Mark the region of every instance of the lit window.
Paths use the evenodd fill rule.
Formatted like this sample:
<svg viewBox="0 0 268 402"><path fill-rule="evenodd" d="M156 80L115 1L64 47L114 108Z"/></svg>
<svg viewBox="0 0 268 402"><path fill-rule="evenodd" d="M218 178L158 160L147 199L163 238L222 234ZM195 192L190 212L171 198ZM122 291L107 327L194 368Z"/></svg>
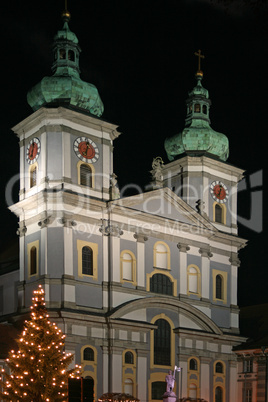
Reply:
<svg viewBox="0 0 268 402"><path fill-rule="evenodd" d="M159 365L165 365L169 366L171 363L171 331L170 324L164 319L158 319L155 323L158 327L154 332L154 364Z"/></svg>
<svg viewBox="0 0 268 402"><path fill-rule="evenodd" d="M85 275L93 275L93 252L91 248L87 246L84 246L82 249L82 274Z"/></svg>
<svg viewBox="0 0 268 402"><path fill-rule="evenodd" d="M168 295L173 295L173 284L169 277L165 275L158 273L156 274L154 274L150 279L150 291L156 293Z"/></svg>
<svg viewBox="0 0 268 402"><path fill-rule="evenodd" d="M64 49L60 49L59 55L60 53L60 59L66 59L66 50Z"/></svg>
<svg viewBox="0 0 268 402"><path fill-rule="evenodd" d="M194 112L199 113L200 113L201 109L200 108L200 104L195 104L194 107Z"/></svg>

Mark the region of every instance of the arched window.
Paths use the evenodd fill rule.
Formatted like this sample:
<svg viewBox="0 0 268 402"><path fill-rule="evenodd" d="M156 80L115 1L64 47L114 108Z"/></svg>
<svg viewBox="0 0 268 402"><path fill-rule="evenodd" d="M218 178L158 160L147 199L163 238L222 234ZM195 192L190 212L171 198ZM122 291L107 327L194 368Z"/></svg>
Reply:
<svg viewBox="0 0 268 402"><path fill-rule="evenodd" d="M221 206L222 205L216 204L215 205L215 222L219 223L223 223L223 210Z"/></svg>
<svg viewBox="0 0 268 402"><path fill-rule="evenodd" d="M94 350L91 348L86 348L85 347L83 356L84 360L93 361L94 361Z"/></svg>
<svg viewBox="0 0 268 402"><path fill-rule="evenodd" d="M80 169L80 184L85 186L92 187L92 171L91 167L87 164L81 164Z"/></svg>
<svg viewBox="0 0 268 402"><path fill-rule="evenodd" d="M37 180L37 165L35 164L30 167L30 188L31 188L35 186L36 186Z"/></svg>
<svg viewBox="0 0 268 402"><path fill-rule="evenodd" d="M122 251L120 256L121 274L121 281L124 282L130 282L135 283L136 281L136 260L135 256L132 252L128 250L123 250L125 251Z"/></svg>
<svg viewBox="0 0 268 402"><path fill-rule="evenodd" d="M165 275L157 273L150 278L150 291L156 293L169 295L173 295L173 284L169 277Z"/></svg>
<svg viewBox="0 0 268 402"><path fill-rule="evenodd" d="M122 256L122 278L123 280L132 281L133 273L133 259L130 253L125 252Z"/></svg>
<svg viewBox="0 0 268 402"><path fill-rule="evenodd" d="M165 365L169 366L171 363L171 328L169 323L164 319L158 319L155 323L158 327L158 328L154 330L154 364L159 365Z"/></svg>
<svg viewBox="0 0 268 402"><path fill-rule="evenodd" d="M223 364L221 362L217 362L215 366L215 371L216 373L220 373L223 374L224 372Z"/></svg>
<svg viewBox="0 0 268 402"><path fill-rule="evenodd" d="M30 250L30 275L35 275L37 272L37 250L35 246L32 246Z"/></svg>
<svg viewBox="0 0 268 402"><path fill-rule="evenodd" d="M163 400L163 396L166 391L166 382L162 381L154 381L156 382L152 382L151 388L152 400Z"/></svg>
<svg viewBox="0 0 268 402"><path fill-rule="evenodd" d="M161 242L157 242L154 246L154 267L165 269L169 269L170 267L169 258L170 260L170 252L168 247L165 243Z"/></svg>
<svg viewBox="0 0 268 402"><path fill-rule="evenodd" d="M194 107L194 112L199 113L200 113L201 110L200 105L201 104L195 104Z"/></svg>
<svg viewBox="0 0 268 402"><path fill-rule="evenodd" d="M190 358L189 365L189 370L192 370L197 371L198 367L197 362L197 360L193 358L191 360Z"/></svg>
<svg viewBox="0 0 268 402"><path fill-rule="evenodd" d="M223 389L219 386L217 386L215 390L215 402L223 402Z"/></svg>
<svg viewBox="0 0 268 402"><path fill-rule="evenodd" d="M91 248L87 246L84 246L82 249L82 274L85 275L93 275L93 252Z"/></svg>
<svg viewBox="0 0 268 402"><path fill-rule="evenodd" d="M125 354L125 364L134 364L134 357L132 352L128 351Z"/></svg>
<svg viewBox="0 0 268 402"><path fill-rule="evenodd" d="M216 299L223 299L223 277L219 274L217 276L216 274L216 278L215 280L216 282L215 286L216 284Z"/></svg>
<svg viewBox="0 0 268 402"><path fill-rule="evenodd" d="M66 51L63 47L62 50L61 48L59 52L60 58L61 59L66 59Z"/></svg>
<svg viewBox="0 0 268 402"><path fill-rule="evenodd" d="M202 110L204 114L207 114L207 106L205 105L203 105Z"/></svg>
<svg viewBox="0 0 268 402"><path fill-rule="evenodd" d="M73 50L69 50L68 53L68 60L73 61L75 61L75 55Z"/></svg>
<svg viewBox="0 0 268 402"><path fill-rule="evenodd" d="M200 272L197 267L193 266L189 266L187 269L188 290L188 293L197 294L201 293L200 292Z"/></svg>

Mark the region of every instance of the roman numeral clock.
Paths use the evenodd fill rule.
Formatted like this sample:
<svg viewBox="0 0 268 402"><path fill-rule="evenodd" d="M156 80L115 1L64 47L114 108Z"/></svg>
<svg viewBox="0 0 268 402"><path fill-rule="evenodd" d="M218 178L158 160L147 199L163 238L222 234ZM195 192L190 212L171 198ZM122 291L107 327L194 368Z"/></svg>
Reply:
<svg viewBox="0 0 268 402"><path fill-rule="evenodd" d="M29 141L26 152L26 159L28 163L30 165L36 162L39 156L41 148L40 140L36 137Z"/></svg>
<svg viewBox="0 0 268 402"><path fill-rule="evenodd" d="M84 137L79 137L75 139L73 146L74 151L78 158L85 162L90 163L94 163L98 160L99 156L99 150L95 142L88 138Z"/></svg>
<svg viewBox="0 0 268 402"><path fill-rule="evenodd" d="M213 181L210 186L210 192L213 199L219 203L226 203L229 196L229 194L228 190L226 186L223 182L219 181Z"/></svg>

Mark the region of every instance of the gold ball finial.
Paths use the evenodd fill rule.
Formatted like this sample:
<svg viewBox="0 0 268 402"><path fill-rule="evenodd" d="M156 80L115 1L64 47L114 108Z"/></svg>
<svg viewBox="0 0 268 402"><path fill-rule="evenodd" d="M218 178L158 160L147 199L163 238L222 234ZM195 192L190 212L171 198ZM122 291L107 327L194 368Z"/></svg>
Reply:
<svg viewBox="0 0 268 402"><path fill-rule="evenodd" d="M62 16L63 20L68 22L70 21L71 15L69 11L68 10L64 10L62 14Z"/></svg>
<svg viewBox="0 0 268 402"><path fill-rule="evenodd" d="M67 0L65 0L65 9L62 14L62 17L64 21L68 22L70 21L71 15L69 11L68 12L67 4Z"/></svg>

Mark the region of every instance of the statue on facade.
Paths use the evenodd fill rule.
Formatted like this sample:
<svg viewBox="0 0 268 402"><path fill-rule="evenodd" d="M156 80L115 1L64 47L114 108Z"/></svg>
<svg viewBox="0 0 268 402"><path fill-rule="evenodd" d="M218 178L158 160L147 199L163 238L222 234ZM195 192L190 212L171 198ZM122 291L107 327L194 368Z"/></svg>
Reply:
<svg viewBox="0 0 268 402"><path fill-rule="evenodd" d="M110 196L112 200L115 200L120 198L120 192L117 181L117 177L114 172L110 177Z"/></svg>
<svg viewBox="0 0 268 402"><path fill-rule="evenodd" d="M173 390L175 383L175 369L173 374L171 369L170 371L169 369L169 374L165 376L167 377L165 379L167 385L166 386L166 392L169 393L173 392Z"/></svg>
<svg viewBox="0 0 268 402"><path fill-rule="evenodd" d="M163 187L163 179L162 170L164 163L161 157L157 157L153 159L152 165L152 169L150 172L152 176L152 180L151 184L154 190L155 189Z"/></svg>

